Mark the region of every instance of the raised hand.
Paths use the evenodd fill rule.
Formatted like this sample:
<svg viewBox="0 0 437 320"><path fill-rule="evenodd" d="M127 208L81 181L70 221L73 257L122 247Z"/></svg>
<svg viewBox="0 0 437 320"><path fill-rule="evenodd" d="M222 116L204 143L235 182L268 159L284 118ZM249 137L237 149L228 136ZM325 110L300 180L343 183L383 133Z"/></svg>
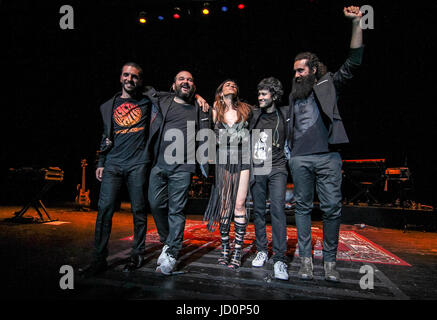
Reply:
<svg viewBox="0 0 437 320"><path fill-rule="evenodd" d="M361 11L360 12L360 7L354 6L350 6L348 7L344 7L344 13L345 17L354 21L355 22L359 22L360 20L363 15Z"/></svg>

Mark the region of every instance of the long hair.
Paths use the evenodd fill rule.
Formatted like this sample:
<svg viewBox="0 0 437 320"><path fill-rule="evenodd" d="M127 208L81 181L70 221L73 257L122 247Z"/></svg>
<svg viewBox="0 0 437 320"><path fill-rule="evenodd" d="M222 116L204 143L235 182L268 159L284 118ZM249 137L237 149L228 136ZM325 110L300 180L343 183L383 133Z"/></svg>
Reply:
<svg viewBox="0 0 437 320"><path fill-rule="evenodd" d="M300 53L295 57L294 62L305 59L306 61L307 59L306 64L309 68L312 73L313 68L317 68L316 69L315 75L317 80L324 76L327 72L327 68L319 59L314 53L308 52L303 52L301 53Z"/></svg>
<svg viewBox="0 0 437 320"><path fill-rule="evenodd" d="M232 106L236 109L238 118L238 122L245 121L247 120L251 111L251 107L246 103L240 101L239 96L239 89L238 85L235 81L231 79L226 79L228 80L223 81L216 90L214 106L217 113L217 120L223 122L224 122L224 114L227 106L221 95L223 88L224 84L228 82L232 82L236 84L237 88L237 91L236 95L232 97Z"/></svg>

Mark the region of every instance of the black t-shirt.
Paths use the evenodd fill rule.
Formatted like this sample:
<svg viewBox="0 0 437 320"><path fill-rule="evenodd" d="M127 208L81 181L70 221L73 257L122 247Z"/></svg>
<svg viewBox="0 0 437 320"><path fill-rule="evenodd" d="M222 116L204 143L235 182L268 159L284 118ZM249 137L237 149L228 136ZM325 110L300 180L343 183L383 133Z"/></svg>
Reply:
<svg viewBox="0 0 437 320"><path fill-rule="evenodd" d="M145 146L149 129L150 107L150 100L145 97L139 100L132 98L124 98L118 97L115 101L112 115L114 138L114 145L106 157L105 166L109 164L113 164L125 167L140 164L146 162L146 151Z"/></svg>
<svg viewBox="0 0 437 320"><path fill-rule="evenodd" d="M285 136L285 129L282 115L278 109L271 113L262 113L255 128L261 130L259 138L254 147L254 152L253 156L255 160L254 165L256 167L264 166L265 161L272 161L272 168L281 168L285 166L287 162L284 152ZM261 159L263 162L259 163Z"/></svg>
<svg viewBox="0 0 437 320"><path fill-rule="evenodd" d="M157 164L160 168L172 171L185 171L195 173L196 166L195 163L195 124L197 117L197 108L191 104L182 104L172 101L166 116L161 138ZM190 128L194 129L190 131L190 135L187 142L188 130L188 121L191 121ZM167 132L168 134L167 140L172 139L171 141L166 141L165 137ZM169 154L165 155L166 149ZM187 155L189 152L189 158Z"/></svg>

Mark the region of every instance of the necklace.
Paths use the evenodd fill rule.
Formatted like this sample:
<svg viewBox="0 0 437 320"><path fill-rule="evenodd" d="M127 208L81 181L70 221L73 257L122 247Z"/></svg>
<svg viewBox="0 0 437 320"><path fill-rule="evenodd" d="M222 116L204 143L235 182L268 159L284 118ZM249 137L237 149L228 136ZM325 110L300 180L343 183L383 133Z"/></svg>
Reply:
<svg viewBox="0 0 437 320"><path fill-rule="evenodd" d="M274 146L279 148L280 146L278 142L279 142L279 132L278 127L279 129L279 123L280 119L279 114L277 109L275 109L277 118L277 121L275 129L273 133L273 137L272 141L273 145Z"/></svg>

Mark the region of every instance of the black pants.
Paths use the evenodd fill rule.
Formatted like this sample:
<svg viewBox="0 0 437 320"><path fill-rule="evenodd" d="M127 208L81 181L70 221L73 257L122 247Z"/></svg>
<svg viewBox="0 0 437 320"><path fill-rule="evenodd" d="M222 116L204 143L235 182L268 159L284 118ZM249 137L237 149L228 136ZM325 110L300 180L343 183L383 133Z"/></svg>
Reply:
<svg viewBox="0 0 437 320"><path fill-rule="evenodd" d="M154 218L161 243L169 245L168 253L177 258L182 245L186 219L183 211L188 199L188 191L191 180L191 173L184 171L169 171L154 165L151 171L149 185L148 197L152 214Z"/></svg>
<svg viewBox="0 0 437 320"><path fill-rule="evenodd" d="M254 216L254 223L255 229L257 250L260 251L268 252L268 244L266 234L266 223L265 219L267 195L269 192L270 198L270 211L272 228L273 248L274 255L272 260L287 262L286 255L287 246L286 237L286 217L284 212L287 177L288 174L285 168L273 168L269 175L255 175L255 182L251 187L251 192L253 200Z"/></svg>
<svg viewBox="0 0 437 320"><path fill-rule="evenodd" d="M342 160L340 154L336 152L329 153L291 157L289 164L294 184L294 193L296 201L296 209L295 213L298 241L299 257L312 257L311 215L313 208L314 189L316 189L318 197L320 201L320 208L323 213L323 258L325 262L335 262L337 254L339 237L339 232L341 220L342 200L341 186L342 182Z"/></svg>
<svg viewBox="0 0 437 320"><path fill-rule="evenodd" d="M103 260L107 258L108 252L107 248L112 227L112 218L116 208L116 201L124 181L126 183L131 202L131 207L133 215L134 229L134 237L131 255L143 254L145 250L145 242L147 227L146 198L145 200L147 165L141 164L128 168L122 168L118 166L112 165L105 166L103 174L98 205L98 210L95 231L95 260Z"/></svg>

